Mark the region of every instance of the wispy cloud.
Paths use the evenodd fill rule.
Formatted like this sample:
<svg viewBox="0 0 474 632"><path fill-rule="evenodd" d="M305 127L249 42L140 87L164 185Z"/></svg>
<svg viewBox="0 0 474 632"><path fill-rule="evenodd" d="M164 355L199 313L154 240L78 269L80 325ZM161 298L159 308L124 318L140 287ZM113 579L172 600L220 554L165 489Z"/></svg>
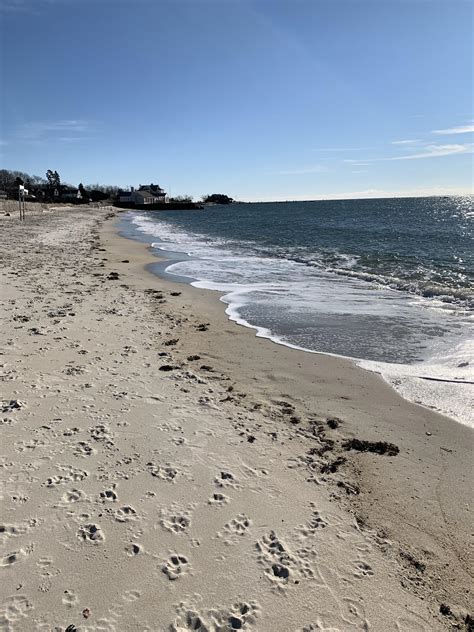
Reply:
<svg viewBox="0 0 474 632"><path fill-rule="evenodd" d="M429 145L425 146L423 151L419 153L393 157L382 159L391 161L400 160L408 160L430 158L445 156L453 154L465 153L472 150L472 146L469 144L452 144L450 145Z"/></svg>
<svg viewBox="0 0 474 632"><path fill-rule="evenodd" d="M433 130L431 133L439 135L461 134L474 132L474 124L470 124L468 125L460 126L444 129L437 130Z"/></svg>
<svg viewBox="0 0 474 632"><path fill-rule="evenodd" d="M357 151L361 151L374 149L371 147L330 147L328 148L319 148L312 150L314 151L327 152L338 152Z"/></svg>
<svg viewBox="0 0 474 632"><path fill-rule="evenodd" d="M412 160L448 156L454 154L469 153L473 151L474 144L470 143L462 144L426 144L416 147L418 151L415 153L404 153L403 155L374 158L367 158L363 160L345 159L342 161L352 167L366 167L373 163L389 161ZM412 152L416 148L408 143L406 149Z"/></svg>
<svg viewBox="0 0 474 632"><path fill-rule="evenodd" d="M4 0L0 5L0 13L28 13L32 12L31 5L29 5L23 0Z"/></svg>
<svg viewBox="0 0 474 632"><path fill-rule="evenodd" d="M84 138L84 133L90 131L90 123L84 120L74 120L42 121L36 121L24 123L18 126L14 134L15 138L21 141L28 142L37 142L45 140L69 141L74 140L80 140Z"/></svg>
<svg viewBox="0 0 474 632"><path fill-rule="evenodd" d="M61 142L76 142L81 141L90 140L90 137L82 136L70 137L72 136L60 136L55 139Z"/></svg>
<svg viewBox="0 0 474 632"><path fill-rule="evenodd" d="M322 173L330 171L327 166L319 164L314 165L304 166L303 167L294 169L281 171L277 172L277 175L302 175L307 174Z"/></svg>
<svg viewBox="0 0 474 632"><path fill-rule="evenodd" d="M38 15L40 13L39 9L44 8L58 4L69 4L86 1L84 0L2 0L0 3L0 13L13 13Z"/></svg>
<svg viewBox="0 0 474 632"><path fill-rule="evenodd" d="M406 140L400 140L392 141L392 144L399 145L410 145L421 141L418 139L408 139Z"/></svg>

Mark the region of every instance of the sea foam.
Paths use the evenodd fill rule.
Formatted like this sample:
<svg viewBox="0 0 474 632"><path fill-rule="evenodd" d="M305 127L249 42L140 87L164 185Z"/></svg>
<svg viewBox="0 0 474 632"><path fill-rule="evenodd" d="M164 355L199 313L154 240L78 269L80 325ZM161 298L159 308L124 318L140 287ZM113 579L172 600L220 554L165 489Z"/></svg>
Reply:
<svg viewBox="0 0 474 632"><path fill-rule="evenodd" d="M474 426L473 408L474 374L472 339L472 321L467 312L442 300L411 293L381 282L376 274L371 275L351 270L360 258L349 253L334 252L330 260L340 266L327 265L327 259L315 252L282 256L282 248L273 250L245 239L227 239L183 229L160 217L132 214L129 218L137 230L148 238L161 253L174 253L166 268L167 274L187 278L194 286L219 292L230 320L256 330L256 335L290 347L313 353L324 353L351 359L365 369L378 373L406 399L433 409L466 424Z"/></svg>

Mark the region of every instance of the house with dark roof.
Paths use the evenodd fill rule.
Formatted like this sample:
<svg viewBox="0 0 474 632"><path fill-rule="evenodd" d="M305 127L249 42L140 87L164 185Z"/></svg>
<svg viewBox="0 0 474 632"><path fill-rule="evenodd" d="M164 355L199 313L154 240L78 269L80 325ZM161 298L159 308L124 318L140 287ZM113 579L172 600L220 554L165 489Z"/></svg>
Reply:
<svg viewBox="0 0 474 632"><path fill-rule="evenodd" d="M131 203L132 201L131 194L132 196L132 191L119 191L118 196L118 201L120 202L127 203Z"/></svg>
<svg viewBox="0 0 474 632"><path fill-rule="evenodd" d="M157 185L150 184L152 185L140 185L137 191L132 187L130 191L123 191L119 193L119 202L124 203L129 203L135 205L146 205L167 202L167 193Z"/></svg>
<svg viewBox="0 0 474 632"><path fill-rule="evenodd" d="M67 199L79 199L83 198L78 188L64 186L62 189L61 193L61 197Z"/></svg>

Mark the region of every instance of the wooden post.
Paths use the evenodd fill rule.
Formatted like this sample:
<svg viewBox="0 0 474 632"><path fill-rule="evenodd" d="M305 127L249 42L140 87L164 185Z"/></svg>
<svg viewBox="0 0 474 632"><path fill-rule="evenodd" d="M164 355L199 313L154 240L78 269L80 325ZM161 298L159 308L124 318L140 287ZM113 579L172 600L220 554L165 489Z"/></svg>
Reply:
<svg viewBox="0 0 474 632"><path fill-rule="evenodd" d="M20 221L24 222L25 220L25 201L24 186L20 184L19 189L19 203Z"/></svg>

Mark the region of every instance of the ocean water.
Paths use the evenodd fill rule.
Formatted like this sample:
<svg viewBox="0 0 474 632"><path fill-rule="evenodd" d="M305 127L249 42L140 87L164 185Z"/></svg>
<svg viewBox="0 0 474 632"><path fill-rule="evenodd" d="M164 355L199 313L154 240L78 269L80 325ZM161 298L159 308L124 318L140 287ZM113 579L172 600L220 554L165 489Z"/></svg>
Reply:
<svg viewBox="0 0 474 632"><path fill-rule="evenodd" d="M164 212L130 212L123 220L129 234L139 235L168 258L164 267L166 274L186 279L195 286L218 291L231 320L255 329L258 335L295 348L353 358L363 367L379 373L406 398L473 426L474 358L473 327L474 301L474 215L472 198L465 197L419 198L240 204L207 207L203 210Z"/></svg>

